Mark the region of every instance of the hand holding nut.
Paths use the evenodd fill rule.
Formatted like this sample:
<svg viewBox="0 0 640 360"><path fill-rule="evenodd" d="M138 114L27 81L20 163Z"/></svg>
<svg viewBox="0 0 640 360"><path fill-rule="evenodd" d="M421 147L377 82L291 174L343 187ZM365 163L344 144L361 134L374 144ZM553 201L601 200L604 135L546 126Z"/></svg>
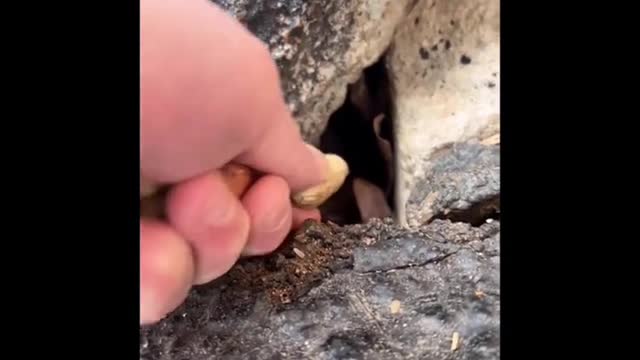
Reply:
<svg viewBox="0 0 640 360"><path fill-rule="evenodd" d="M327 166L327 177L324 182L310 188L292 194L291 198L293 206L303 209L311 209L318 208L340 189L349 173L349 167L345 160L339 156L334 154L325 154ZM222 175L230 189L237 197L241 197L252 182L255 175L253 171L244 165L231 163L224 166L221 170ZM147 216L156 217L159 215L160 201L157 197L150 197L154 191L145 190L147 197L142 199L142 213ZM145 184L144 189L151 189L149 185Z"/></svg>
<svg viewBox="0 0 640 360"><path fill-rule="evenodd" d="M140 325L156 322L183 303L193 286L206 283L223 275L242 257L268 254L277 248L291 231L307 219L321 219L318 209L306 210L293 207L291 192L323 181L324 154L305 146L304 137L283 95L277 64L270 55L268 47L222 8L206 2L167 0L159 7L157 1L143 0L140 4L141 19L140 36L141 85L140 90L140 174L147 178L140 180L141 209L152 213L140 217ZM231 160L247 166L227 165Z"/></svg>
<svg viewBox="0 0 640 360"><path fill-rule="evenodd" d="M336 193L343 184L349 172L348 164L340 156L333 154L325 154L327 169L327 177L323 183L317 185L291 195L292 204L296 207L303 209L313 209L318 207ZM236 196L241 196L252 181L253 172L245 166L231 163L222 168L222 172L228 185L232 190Z"/></svg>

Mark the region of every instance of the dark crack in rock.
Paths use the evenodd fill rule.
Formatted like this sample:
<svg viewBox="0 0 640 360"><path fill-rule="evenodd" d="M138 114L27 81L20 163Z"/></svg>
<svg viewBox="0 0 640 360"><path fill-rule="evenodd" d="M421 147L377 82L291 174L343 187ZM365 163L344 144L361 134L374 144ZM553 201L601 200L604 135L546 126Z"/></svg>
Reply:
<svg viewBox="0 0 640 360"><path fill-rule="evenodd" d="M141 329L140 357L147 360L192 359L257 359L495 359L500 357L499 342L500 291L499 286L499 220L477 227L439 219L426 226L410 229L397 227L388 220L373 219L369 223L344 227L310 223L273 255L241 262L229 273L217 281L193 290L186 303L160 323ZM283 284L306 289L300 292L292 291L288 299L273 297L273 289L282 288ZM383 266L388 271L366 272L371 268L362 265L365 258ZM453 333L460 334L459 348L451 351ZM437 261L428 261L430 254L450 254ZM303 259L290 252L293 247L304 249ZM402 254L390 262L387 253ZM432 252L433 247L445 250Z"/></svg>
<svg viewBox="0 0 640 360"><path fill-rule="evenodd" d="M354 249L354 270L360 272L386 271L413 266L421 266L433 261L437 261L441 260L455 252L457 248L448 244L440 244L434 241L426 241L422 238L414 237L399 237L381 241L370 247Z"/></svg>
<svg viewBox="0 0 640 360"><path fill-rule="evenodd" d="M407 206L408 220L410 225L414 226L427 223L435 217L446 217L459 221L469 222L478 225L483 222L488 215L494 212L499 212L500 202L500 149L499 145L488 146L477 143L466 142L449 144L433 154L423 176L417 178L411 192Z"/></svg>

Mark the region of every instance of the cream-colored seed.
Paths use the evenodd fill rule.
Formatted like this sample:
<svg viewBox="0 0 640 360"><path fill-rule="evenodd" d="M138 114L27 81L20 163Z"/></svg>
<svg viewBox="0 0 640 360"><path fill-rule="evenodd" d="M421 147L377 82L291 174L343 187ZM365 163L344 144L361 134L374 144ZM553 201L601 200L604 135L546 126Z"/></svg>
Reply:
<svg viewBox="0 0 640 360"><path fill-rule="evenodd" d="M349 172L349 168L346 162L340 156L333 154L324 154L327 161L328 173L326 181L323 183L292 195L292 200L295 206L304 209L311 209L316 208L324 203L328 199L337 192L344 182Z"/></svg>
<svg viewBox="0 0 640 360"><path fill-rule="evenodd" d="M400 313L401 306L401 302L398 300L393 300L390 305L390 310L392 314L397 314L399 311Z"/></svg>
<svg viewBox="0 0 640 360"><path fill-rule="evenodd" d="M458 332L454 332L452 336L451 343L451 351L455 351L458 350L460 343L460 336Z"/></svg>
<svg viewBox="0 0 640 360"><path fill-rule="evenodd" d="M303 251L299 250L299 249L294 247L293 250L293 251L296 255L302 259L303 257L304 259L306 255L305 255Z"/></svg>

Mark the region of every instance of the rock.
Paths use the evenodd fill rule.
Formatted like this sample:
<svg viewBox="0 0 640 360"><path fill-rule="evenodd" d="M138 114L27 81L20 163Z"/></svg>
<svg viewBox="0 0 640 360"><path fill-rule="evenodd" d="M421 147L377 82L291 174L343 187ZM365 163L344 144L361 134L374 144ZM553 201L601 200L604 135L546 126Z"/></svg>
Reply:
<svg viewBox="0 0 640 360"><path fill-rule="evenodd" d="M472 223L482 222L491 212L499 212L500 180L500 145L493 145L489 146L476 143L457 143L447 145L431 155L430 160L423 168L423 173L416 177L407 205L408 222L411 227L426 223L436 216L443 216L453 217L457 215L459 220Z"/></svg>
<svg viewBox="0 0 640 360"><path fill-rule="evenodd" d="M407 205L409 195L417 188L416 181L425 173L430 165L429 160L434 151L446 144L474 140L483 140L499 133L500 2L496 0L456 0L446 1L424 0L415 2L407 17L398 27L386 58L393 96L395 136L397 165L396 170L396 205L398 221L408 226L408 219L416 209Z"/></svg>
<svg viewBox="0 0 640 360"><path fill-rule="evenodd" d="M234 270L217 281L194 290L185 304L159 324L141 329L140 358L150 360L223 358L228 359L450 359L495 359L500 357L499 344L500 289L499 282L499 220L479 227L437 219L429 225L408 230L380 220L373 220L368 223L343 227L312 224L297 235L290 247L307 247L304 259L288 255L270 265L271 257L241 262ZM271 296L270 287L254 286L261 276L272 279L290 277L291 281L310 282L311 277L297 276L292 270L305 268L304 264L324 264L316 268L306 267L308 271L320 274L312 288L283 302ZM446 256L402 256L390 262L387 253L410 253L417 248L424 249L423 254L446 247ZM319 270L341 259L350 259L330 271ZM451 343L454 332L459 334L458 348L452 352ZM318 251L319 247L334 250L330 253ZM380 268L366 264L386 264Z"/></svg>
<svg viewBox="0 0 640 360"><path fill-rule="evenodd" d="M351 1L255 0L212 0L240 20L252 32L267 44L280 69L285 97L299 124L304 138L313 144L317 144L331 114L344 103L348 84L356 81L364 68L377 61L390 44L395 28L405 16L408 0L355 0Z"/></svg>
<svg viewBox="0 0 640 360"><path fill-rule="evenodd" d="M437 244L437 242L425 242L421 237L398 237L379 242L375 245L370 247L354 249L354 270L361 273L380 271L387 271L399 268L411 266L423 266L430 262L439 261L454 253L457 249L446 244Z"/></svg>

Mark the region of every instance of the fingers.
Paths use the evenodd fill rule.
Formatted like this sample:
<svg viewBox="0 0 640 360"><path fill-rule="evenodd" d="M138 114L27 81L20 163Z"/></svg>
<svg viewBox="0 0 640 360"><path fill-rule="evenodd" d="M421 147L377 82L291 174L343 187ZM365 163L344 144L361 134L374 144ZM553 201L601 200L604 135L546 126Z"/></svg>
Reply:
<svg viewBox="0 0 640 360"><path fill-rule="evenodd" d="M220 171L223 178L225 182L235 196L239 198L243 196L247 189L251 184L254 178L253 172L248 168L244 166L232 163L231 163L224 166Z"/></svg>
<svg viewBox="0 0 640 360"><path fill-rule="evenodd" d="M243 253L245 255L261 255L266 254L276 249L286 237L291 228L292 220L292 209L289 197L289 189L287 183L281 178L274 176L264 176L255 183L247 192L242 201L251 219L251 227L249 240Z"/></svg>
<svg viewBox="0 0 640 360"><path fill-rule="evenodd" d="M219 168L241 154L260 138L265 131L275 123L290 121L283 98L277 69L266 46L233 18L209 1L157 0L141 0L141 98L141 136L140 140L141 172L147 178L159 183L175 183L204 173L211 169Z"/></svg>
<svg viewBox="0 0 640 360"><path fill-rule="evenodd" d="M171 193L168 200L170 219L179 232L158 220L140 219L141 259L140 324L148 324L158 321L184 301L192 284L204 283L214 279L226 272L237 260L244 247L244 255L262 255L275 250L286 237L291 229L299 227L305 219L320 219L319 210L304 210L291 207L288 185L283 179L275 176L263 176L246 193L241 203L247 209L245 214L241 205L220 174L215 173L186 182Z"/></svg>
<svg viewBox="0 0 640 360"><path fill-rule="evenodd" d="M204 283L219 277L231 268L247 244L249 251L261 253L276 248L291 228L307 217L320 218L318 213L290 208L289 193L323 182L325 166L323 155L305 145L282 97L277 69L266 47L240 24L208 1L156 0L141 0L141 114L140 125L141 197L150 194L156 186L175 184L165 201L169 224L141 219L141 323L156 321L177 306L185 298L190 285ZM244 196L242 202L238 198L248 185L241 173L232 172L233 186L227 186L217 169L238 158L249 167L274 175L261 178Z"/></svg>
<svg viewBox="0 0 640 360"><path fill-rule="evenodd" d="M276 249L283 241L292 229L294 230L300 227L305 220L310 219L319 221L321 217L318 209L308 210L293 208L290 201L290 190L284 179L276 176L264 176L256 182L246 194L242 201L251 219L251 228L249 238L243 254L248 256L268 254Z"/></svg>
<svg viewBox="0 0 640 360"><path fill-rule="evenodd" d="M327 164L324 154L314 147L304 143L293 121L290 119L269 128L260 141L255 143L250 149L238 158L239 162L261 171L279 176L285 179L292 191L296 192L322 183L327 175ZM288 117L283 111L279 116Z"/></svg>
<svg viewBox="0 0 640 360"><path fill-rule="evenodd" d="M170 222L184 238L188 239L194 251L195 263L195 284L202 284L210 281L222 275L230 269L240 256L249 236L249 216L236 196L232 193L219 172L215 171L184 182L174 187L167 197L167 214Z"/></svg>
<svg viewBox="0 0 640 360"><path fill-rule="evenodd" d="M141 265L140 272L141 276L140 301L140 324L146 324L158 321L175 308L185 299L192 284L194 272L194 266L190 249L186 241L168 226L157 221L147 220L140 220L140 227Z"/></svg>
<svg viewBox="0 0 640 360"><path fill-rule="evenodd" d="M186 181L174 187L167 197L167 214L171 224L192 245L195 261L195 284L206 283L226 273L242 255L260 255L268 253L276 249L286 237L292 228L297 228L307 219L320 219L319 210L310 210L292 209L289 188L285 180L277 176L267 175L257 180L246 192L241 202L236 187L229 184L229 180L238 178L244 181L245 177L238 172L231 178L227 170L223 173L217 171ZM245 188L244 183L239 188Z"/></svg>

